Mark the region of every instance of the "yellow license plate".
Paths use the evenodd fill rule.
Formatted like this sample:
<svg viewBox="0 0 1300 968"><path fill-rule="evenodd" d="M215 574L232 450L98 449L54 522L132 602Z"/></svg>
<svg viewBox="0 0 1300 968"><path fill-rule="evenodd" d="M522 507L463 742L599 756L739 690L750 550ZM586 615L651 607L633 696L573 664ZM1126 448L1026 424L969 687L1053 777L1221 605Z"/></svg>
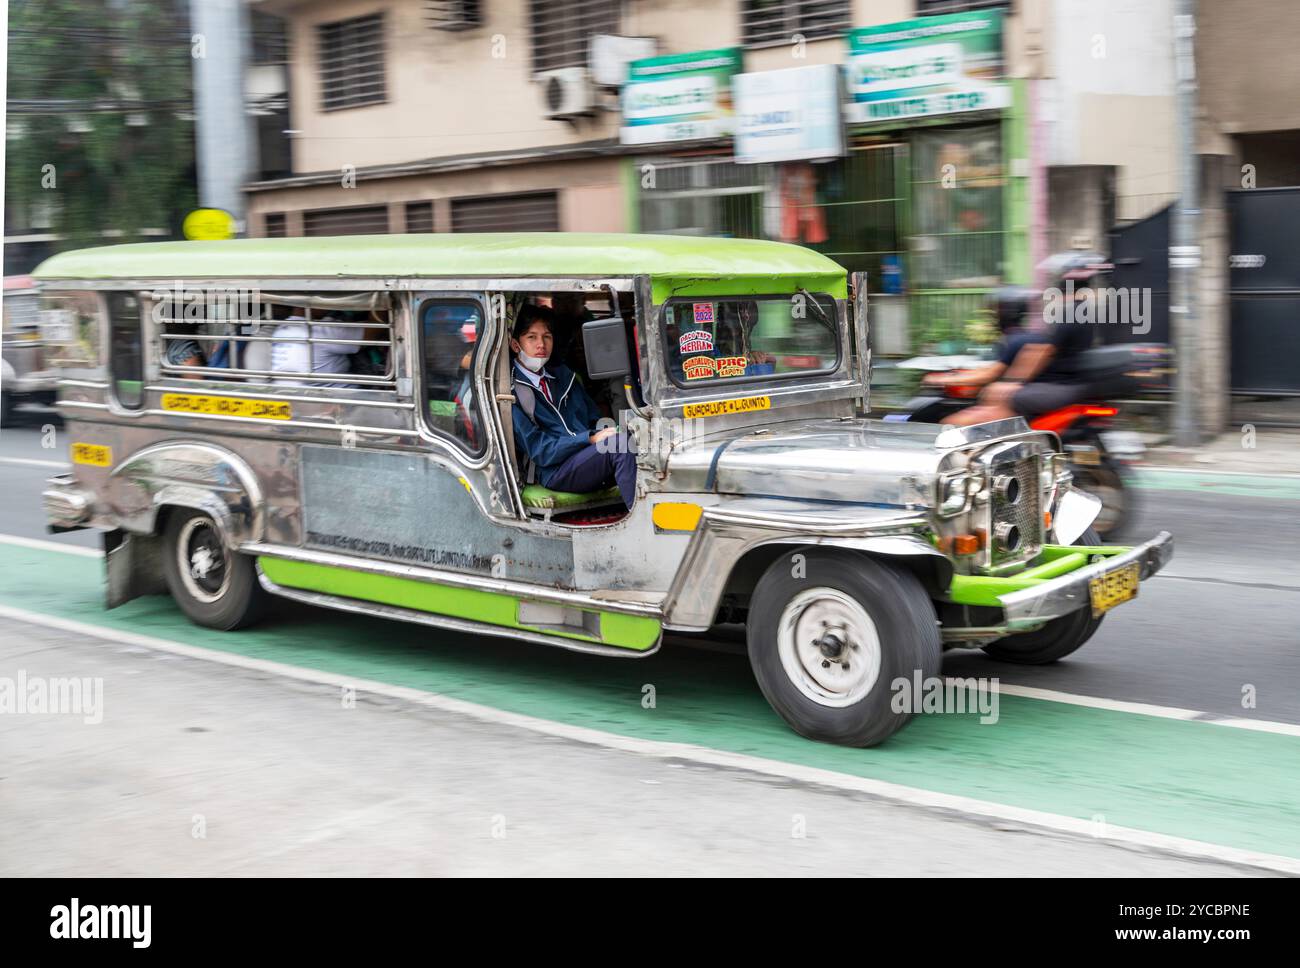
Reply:
<svg viewBox="0 0 1300 968"><path fill-rule="evenodd" d="M100 467L110 467L112 463L111 447L81 442L73 442L71 446L71 458L74 463Z"/></svg>
<svg viewBox="0 0 1300 968"><path fill-rule="evenodd" d="M1108 572L1090 580L1090 596L1093 616L1098 617L1118 605L1136 598L1140 581L1139 563L1133 562Z"/></svg>

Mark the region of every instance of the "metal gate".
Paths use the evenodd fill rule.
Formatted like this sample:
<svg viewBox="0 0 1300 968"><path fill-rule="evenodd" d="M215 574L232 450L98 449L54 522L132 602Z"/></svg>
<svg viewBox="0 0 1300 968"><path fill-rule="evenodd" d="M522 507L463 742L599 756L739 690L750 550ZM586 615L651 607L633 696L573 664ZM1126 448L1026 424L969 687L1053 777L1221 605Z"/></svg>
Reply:
<svg viewBox="0 0 1300 968"><path fill-rule="evenodd" d="M1300 236L1300 187L1239 190L1227 192L1230 227L1229 285L1231 350L1230 380L1232 393L1300 395L1300 256Z"/></svg>
<svg viewBox="0 0 1300 968"><path fill-rule="evenodd" d="M1170 343L1169 307L1170 291L1168 256L1171 210L1170 206L1134 223L1110 230L1111 260L1115 268L1106 285L1121 289L1150 291L1151 329L1146 334L1137 334L1131 326L1098 326L1103 343Z"/></svg>

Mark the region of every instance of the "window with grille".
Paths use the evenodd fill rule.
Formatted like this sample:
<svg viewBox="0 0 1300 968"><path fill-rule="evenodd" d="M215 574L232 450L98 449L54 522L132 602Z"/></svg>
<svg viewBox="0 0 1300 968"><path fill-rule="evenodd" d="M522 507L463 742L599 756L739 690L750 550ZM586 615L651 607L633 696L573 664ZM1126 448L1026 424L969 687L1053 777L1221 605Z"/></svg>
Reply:
<svg viewBox="0 0 1300 968"><path fill-rule="evenodd" d="M160 375L171 380L216 380L305 387L395 390L391 303L384 293L271 293L253 289L230 288L190 291L160 290L149 294L148 314L155 322Z"/></svg>
<svg viewBox="0 0 1300 968"><path fill-rule="evenodd" d="M559 231L558 195L554 192L541 192L522 195L509 195L454 199L451 204L452 232Z"/></svg>
<svg viewBox="0 0 1300 968"><path fill-rule="evenodd" d="M286 237L287 233L286 218L285 213L279 212L265 213L264 218L264 236L270 238L277 238Z"/></svg>
<svg viewBox="0 0 1300 968"><path fill-rule="evenodd" d="M327 236L381 234L389 232L388 206L384 205L375 206L340 208L304 211L303 216L304 236Z"/></svg>
<svg viewBox="0 0 1300 968"><path fill-rule="evenodd" d="M435 29L449 31L469 30L482 25L484 20L483 4L482 0L425 0L425 18L429 25Z"/></svg>
<svg viewBox="0 0 1300 968"><path fill-rule="evenodd" d="M375 14L318 26L318 66L321 88L321 107L325 111L382 103L386 98L383 14Z"/></svg>
<svg viewBox="0 0 1300 968"><path fill-rule="evenodd" d="M433 204L430 200L423 202L413 202L405 204L405 232L410 233L430 233L434 231L433 216Z"/></svg>
<svg viewBox="0 0 1300 968"><path fill-rule="evenodd" d="M916 6L918 16L953 13L1001 7L1007 8L1011 6L1010 0L917 0Z"/></svg>
<svg viewBox="0 0 1300 968"><path fill-rule="evenodd" d="M590 38L596 34L618 34L621 21L622 0L531 0L530 5L532 30L533 68L535 73L561 68L587 66Z"/></svg>
<svg viewBox="0 0 1300 968"><path fill-rule="evenodd" d="M741 7L742 42L746 45L787 42L796 34L802 35L806 40L836 36L851 27L851 0L742 0Z"/></svg>

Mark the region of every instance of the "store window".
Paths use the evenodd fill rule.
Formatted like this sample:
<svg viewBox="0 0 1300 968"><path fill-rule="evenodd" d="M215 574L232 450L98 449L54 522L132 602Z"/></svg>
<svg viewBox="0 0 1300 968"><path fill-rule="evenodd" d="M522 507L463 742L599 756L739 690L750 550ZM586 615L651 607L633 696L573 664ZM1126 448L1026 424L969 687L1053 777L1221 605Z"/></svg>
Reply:
<svg viewBox="0 0 1300 968"><path fill-rule="evenodd" d="M405 232L410 233L432 233L434 229L433 204L430 200L423 202L411 202L405 204Z"/></svg>
<svg viewBox="0 0 1300 968"><path fill-rule="evenodd" d="M647 162L654 177L641 192L639 198L640 228L642 232L742 238L763 238L765 197L768 187L770 166L740 165L727 160Z"/></svg>
<svg viewBox="0 0 1300 968"><path fill-rule="evenodd" d="M941 128L915 132L912 137L912 174L913 186L910 272L915 289L972 289L996 286L1003 273L1004 234L1003 213L1004 174L998 125L986 125L966 128Z"/></svg>

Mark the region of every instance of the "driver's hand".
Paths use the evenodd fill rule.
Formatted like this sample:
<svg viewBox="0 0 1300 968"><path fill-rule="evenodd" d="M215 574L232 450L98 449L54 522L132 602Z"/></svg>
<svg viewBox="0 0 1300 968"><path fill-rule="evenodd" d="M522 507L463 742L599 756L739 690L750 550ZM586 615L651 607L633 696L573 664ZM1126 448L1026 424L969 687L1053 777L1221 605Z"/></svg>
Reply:
<svg viewBox="0 0 1300 968"><path fill-rule="evenodd" d="M616 427L608 427L594 433L590 437L590 443L595 444L614 435L618 432Z"/></svg>

